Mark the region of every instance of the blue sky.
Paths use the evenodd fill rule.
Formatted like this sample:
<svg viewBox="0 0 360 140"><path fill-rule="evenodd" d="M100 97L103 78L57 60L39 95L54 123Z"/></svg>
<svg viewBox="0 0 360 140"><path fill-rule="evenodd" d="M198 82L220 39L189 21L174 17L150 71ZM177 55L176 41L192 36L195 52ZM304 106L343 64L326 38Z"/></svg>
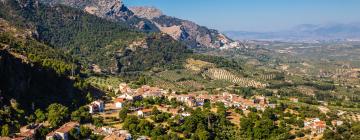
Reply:
<svg viewBox="0 0 360 140"><path fill-rule="evenodd" d="M125 0L125 4L128 6L153 6L159 8L167 15L189 20L193 21L199 24L223 31L230 30L255 31L271 31L284 30L300 24L317 24L340 23L347 23L360 22L360 0Z"/></svg>

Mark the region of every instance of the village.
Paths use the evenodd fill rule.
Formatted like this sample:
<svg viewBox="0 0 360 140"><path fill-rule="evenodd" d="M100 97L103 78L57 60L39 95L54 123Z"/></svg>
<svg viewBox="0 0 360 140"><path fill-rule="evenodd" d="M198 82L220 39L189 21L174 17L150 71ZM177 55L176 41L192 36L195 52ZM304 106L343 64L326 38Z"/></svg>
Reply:
<svg viewBox="0 0 360 140"><path fill-rule="evenodd" d="M165 90L160 88L144 85L137 89L133 89L128 85L123 83L114 91L118 96L111 101L106 103L102 100L98 100L89 105L89 109L90 113L99 115L104 117L111 116L113 117L118 115L118 111L120 110L129 102L139 101L143 99L147 99L164 98L170 101L174 100L183 104L176 108L169 105L156 105L149 107L130 107L131 114L142 118L151 116L154 107L162 112L166 112L170 114L174 117L178 115L182 117L187 117L192 114L186 110L185 107L195 109L199 107L202 108L206 102L212 103L223 103L227 107L232 109L230 114L236 114L234 110L242 110L246 114L250 112L250 109L254 109L263 111L267 108L275 108L276 104L269 103L265 96L254 96L251 98L245 98L238 95L225 92L221 94L196 93L182 94L178 94L174 91ZM304 121L304 129L309 131L315 136L323 134L327 126L326 123L318 118L309 118ZM131 134L125 130L121 130L121 128L113 128L103 127L103 128L95 130L104 134L102 135L108 135L104 138L122 137L127 139L131 139ZM335 126L342 125L343 121L331 121L332 125ZM290 98L291 101L298 102L298 98ZM148 136L142 136L139 140L148 139ZM238 121L231 121L234 123L238 123L239 118L235 117ZM235 118L229 117L230 120Z"/></svg>
<svg viewBox="0 0 360 140"><path fill-rule="evenodd" d="M92 102L91 104L87 105L89 113L95 116L105 118L117 118L120 111L123 108L129 103L143 100L144 99L151 99L162 98L171 101L175 101L181 103L181 105L176 107L162 104L143 107L129 107L129 114L142 118L146 118L152 115L154 109L171 114L171 118L177 116L186 117L191 116L191 112L186 108L194 109L203 107L207 103L213 104L214 103L223 103L225 107L232 109L230 114L236 114L234 110L240 110L246 114L250 112L249 110L254 109L263 111L267 108L275 108L277 104L272 104L268 102L266 97L262 96L254 96L251 98L245 98L238 95L225 92L221 94L194 93L184 94L178 94L174 91L165 90L160 88L144 85L137 89L132 89L129 85L122 83L115 91L117 96L112 98L111 100L103 100L99 99ZM93 134L105 136L104 140L129 140L134 138L131 135L128 130L123 130L121 125L117 125L97 127L92 124L86 124L84 125L91 129ZM67 140L69 139L70 131L74 130L79 130L80 126L79 122L68 122L56 130L51 132L46 135L46 140L60 139ZM324 121L317 118L311 118L304 120L304 129L310 131L312 135L318 135L324 133L327 125ZM14 140L30 139L34 138L38 129L42 127L45 124L32 124L27 126L21 127L20 132ZM236 117L229 117L234 124L239 123L240 116L233 115ZM331 125L342 125L343 121L333 121ZM144 140L151 139L147 136L141 136L136 139L139 140ZM298 102L297 98L290 98L291 101Z"/></svg>

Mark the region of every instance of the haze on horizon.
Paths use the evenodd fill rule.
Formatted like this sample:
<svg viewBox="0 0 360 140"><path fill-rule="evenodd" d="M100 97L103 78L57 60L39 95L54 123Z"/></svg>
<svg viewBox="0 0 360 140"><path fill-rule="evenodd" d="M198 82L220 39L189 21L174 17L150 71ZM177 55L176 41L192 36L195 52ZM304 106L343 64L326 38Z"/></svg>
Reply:
<svg viewBox="0 0 360 140"><path fill-rule="evenodd" d="M193 21L201 25L207 26L207 27L224 31L274 31L285 30L301 24L313 24L346 23L355 23L360 22L360 1L358 0L224 0L145 0L125 0L125 4L130 7L133 6L153 6L162 10L164 14Z"/></svg>

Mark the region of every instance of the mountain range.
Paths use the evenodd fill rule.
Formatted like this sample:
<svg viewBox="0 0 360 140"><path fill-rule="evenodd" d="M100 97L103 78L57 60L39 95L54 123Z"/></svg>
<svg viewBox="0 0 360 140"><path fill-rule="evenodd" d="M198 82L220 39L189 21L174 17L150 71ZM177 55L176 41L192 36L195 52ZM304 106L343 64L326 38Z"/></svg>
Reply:
<svg viewBox="0 0 360 140"><path fill-rule="evenodd" d="M232 38L240 40L263 40L286 41L312 41L321 40L325 41L336 40L360 40L360 24L354 23L350 24L327 24L321 25L309 24L305 24L299 25L290 29L282 31L268 32L257 32L235 31L226 31L225 34Z"/></svg>
<svg viewBox="0 0 360 140"><path fill-rule="evenodd" d="M219 32L217 30L209 29L206 27L198 25L194 22L188 21L165 15L160 10L153 7L132 7L128 8L121 0L94 0L90 1L84 0L39 0L43 3L51 5L61 4L79 9L102 18L104 18L127 24L134 28L144 31L153 32L161 32L170 35L173 39L178 40L184 43L189 47L199 47L220 48L228 45L233 42L232 40Z"/></svg>

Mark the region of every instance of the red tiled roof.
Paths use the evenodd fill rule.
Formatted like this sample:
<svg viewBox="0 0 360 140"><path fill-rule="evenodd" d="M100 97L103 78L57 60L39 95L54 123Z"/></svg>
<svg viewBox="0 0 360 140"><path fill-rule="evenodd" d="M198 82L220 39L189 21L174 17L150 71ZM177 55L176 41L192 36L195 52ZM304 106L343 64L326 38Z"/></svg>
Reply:
<svg viewBox="0 0 360 140"><path fill-rule="evenodd" d="M107 136L103 139L106 140L125 140L126 138L126 137L122 135L118 136L114 135L111 135Z"/></svg>
<svg viewBox="0 0 360 140"><path fill-rule="evenodd" d="M114 102L122 102L120 103L125 102L125 99L123 98L118 98L114 100L116 101Z"/></svg>
<svg viewBox="0 0 360 140"><path fill-rule="evenodd" d="M326 127L326 123L323 121L317 121L319 122L315 122L314 125L316 127Z"/></svg>
<svg viewBox="0 0 360 140"><path fill-rule="evenodd" d="M70 131L78 125L78 123L76 122L71 122L67 123L60 127L60 128L56 130L56 132L65 133L69 132Z"/></svg>

